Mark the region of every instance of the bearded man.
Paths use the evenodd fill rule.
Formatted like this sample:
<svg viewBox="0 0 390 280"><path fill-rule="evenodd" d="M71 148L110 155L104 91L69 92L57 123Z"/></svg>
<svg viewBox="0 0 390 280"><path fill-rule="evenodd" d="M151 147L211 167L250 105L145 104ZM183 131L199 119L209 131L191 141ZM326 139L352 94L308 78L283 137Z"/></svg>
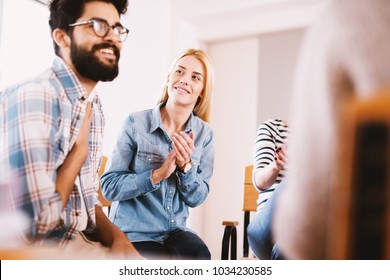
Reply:
<svg viewBox="0 0 390 280"><path fill-rule="evenodd" d="M110 222L104 213L98 200L99 177L97 172L101 161L104 118L99 97L94 88L99 81L112 81L118 74L118 65L122 44L127 37L128 31L120 22L120 18L127 10L127 0L54 0L49 3L50 13L49 22L56 56L51 67L36 77L7 88L0 95L0 131L2 182L2 194L9 194L11 207L26 214L28 222L28 230L22 233L24 242L38 246L55 246L63 249L67 252L77 252L79 257L94 258L120 257L127 258L141 258L136 250L123 232Z"/></svg>

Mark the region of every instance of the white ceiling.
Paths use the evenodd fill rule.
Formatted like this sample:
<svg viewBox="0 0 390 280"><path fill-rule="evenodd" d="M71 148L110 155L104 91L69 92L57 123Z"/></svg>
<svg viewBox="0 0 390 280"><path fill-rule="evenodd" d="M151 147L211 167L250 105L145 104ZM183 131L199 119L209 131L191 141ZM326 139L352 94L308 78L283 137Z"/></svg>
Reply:
<svg viewBox="0 0 390 280"><path fill-rule="evenodd" d="M328 1L329 0L200 0L192 1L194 0L166 0L168 5L169 1L170 1L175 10L184 12L180 16L190 19L201 18L206 16L232 13L239 11L251 10L253 12L259 11L266 12L271 12L277 10L281 10L294 7L296 8L309 5L314 5ZM50 0L33 0L47 5ZM138 1L136 0L129 0L130 6L132 1ZM158 2L162 0L154 0Z"/></svg>
<svg viewBox="0 0 390 280"><path fill-rule="evenodd" d="M228 0L172 0L172 16L176 16L194 26L200 40L206 42L211 42L246 36L308 27L317 15L319 11L328 0Z"/></svg>
<svg viewBox="0 0 390 280"><path fill-rule="evenodd" d="M205 42L209 42L228 39L234 37L239 37L276 31L290 29L305 27L310 24L316 15L318 10L329 0L195 0L165 0L172 9L172 16L188 23L194 27L200 40ZM51 0L32 0L46 4ZM141 0L129 0L130 10L132 1L143 1Z"/></svg>

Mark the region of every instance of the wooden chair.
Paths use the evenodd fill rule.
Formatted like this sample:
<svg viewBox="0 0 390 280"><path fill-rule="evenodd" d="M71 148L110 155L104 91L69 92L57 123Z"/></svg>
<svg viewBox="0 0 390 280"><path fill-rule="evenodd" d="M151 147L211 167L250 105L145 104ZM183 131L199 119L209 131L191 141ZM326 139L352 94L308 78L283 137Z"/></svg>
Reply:
<svg viewBox="0 0 390 280"><path fill-rule="evenodd" d="M341 103L340 118L339 122L340 128L338 135L341 139L335 165L335 180L332 187L336 191L330 196L329 227L327 249L327 259L390 259L390 175L390 89L385 89L377 92L369 99L348 99Z"/></svg>
<svg viewBox="0 0 390 280"><path fill-rule="evenodd" d="M244 213L243 246L243 257L247 258L249 254L249 246L247 236L247 226L249 225L251 212L256 212L257 208L257 204L258 192L253 185L252 180L252 175L253 165L249 165L244 167L243 194L243 209ZM237 259L237 245L236 228L239 223L236 221L223 221L221 225L225 226L224 233L222 241L222 249L221 260L228 260L229 248L230 246L230 259L234 260Z"/></svg>
<svg viewBox="0 0 390 280"><path fill-rule="evenodd" d="M102 194L101 189L101 187L99 187L98 192L98 198L103 207L103 209L107 209L106 214L108 214L112 203L111 201L106 200ZM99 177L101 177L104 172L107 161L108 158L106 156L102 156L102 162L100 167L98 171Z"/></svg>

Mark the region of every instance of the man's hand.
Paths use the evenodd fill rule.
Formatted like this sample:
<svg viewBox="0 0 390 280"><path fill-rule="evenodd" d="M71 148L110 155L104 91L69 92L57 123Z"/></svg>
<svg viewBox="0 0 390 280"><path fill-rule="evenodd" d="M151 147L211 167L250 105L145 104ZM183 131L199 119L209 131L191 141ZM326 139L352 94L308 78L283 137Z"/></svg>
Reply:
<svg viewBox="0 0 390 280"><path fill-rule="evenodd" d="M114 239L114 240L111 247L111 251L114 256L122 259L136 259L140 260L145 259L135 248L132 243L128 240L126 236L123 238L118 238Z"/></svg>
<svg viewBox="0 0 390 280"><path fill-rule="evenodd" d="M95 238L104 245L111 248L112 258L117 259L144 259L135 248L132 243L128 240L127 236L116 226L113 224L103 212L100 206L96 205L95 206L96 222L96 226Z"/></svg>
<svg viewBox="0 0 390 280"><path fill-rule="evenodd" d="M84 163L88 155L89 151L89 137L90 127L92 122L93 116L93 112L91 108L92 104L92 103L88 102L86 106L86 110L84 118L79 132L75 143L71 151L75 150L79 153L81 153L80 157L83 156L84 158L83 164Z"/></svg>
<svg viewBox="0 0 390 280"><path fill-rule="evenodd" d="M70 194L74 186L76 178L79 173L82 166L86 160L88 156L89 150L88 144L89 138L89 131L93 116L93 113L91 109L91 103L87 103L86 112L78 136L74 145L62 164L57 171L56 190L62 200L62 209L64 208L68 200Z"/></svg>

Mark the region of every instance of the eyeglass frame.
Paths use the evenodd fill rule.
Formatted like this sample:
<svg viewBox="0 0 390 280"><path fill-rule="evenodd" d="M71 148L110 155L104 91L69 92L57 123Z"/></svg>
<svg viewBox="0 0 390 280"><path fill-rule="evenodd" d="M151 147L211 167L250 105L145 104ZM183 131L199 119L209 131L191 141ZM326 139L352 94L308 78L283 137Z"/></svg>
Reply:
<svg viewBox="0 0 390 280"><path fill-rule="evenodd" d="M123 26L119 23L113 24L115 25L110 25L105 19L97 18L93 18L85 21L77 22L67 25L70 27L80 26L85 25L92 24L92 28L94 33L97 37L102 38L106 37L109 33L111 28L114 32L120 39L119 43L120 42L123 42L128 38L129 29ZM103 23L108 26L106 34L102 36L98 34L97 33L95 29L94 24L96 22ZM122 32L120 32L116 31L117 26L122 28ZM122 34L125 34L126 37L122 40L121 37Z"/></svg>

